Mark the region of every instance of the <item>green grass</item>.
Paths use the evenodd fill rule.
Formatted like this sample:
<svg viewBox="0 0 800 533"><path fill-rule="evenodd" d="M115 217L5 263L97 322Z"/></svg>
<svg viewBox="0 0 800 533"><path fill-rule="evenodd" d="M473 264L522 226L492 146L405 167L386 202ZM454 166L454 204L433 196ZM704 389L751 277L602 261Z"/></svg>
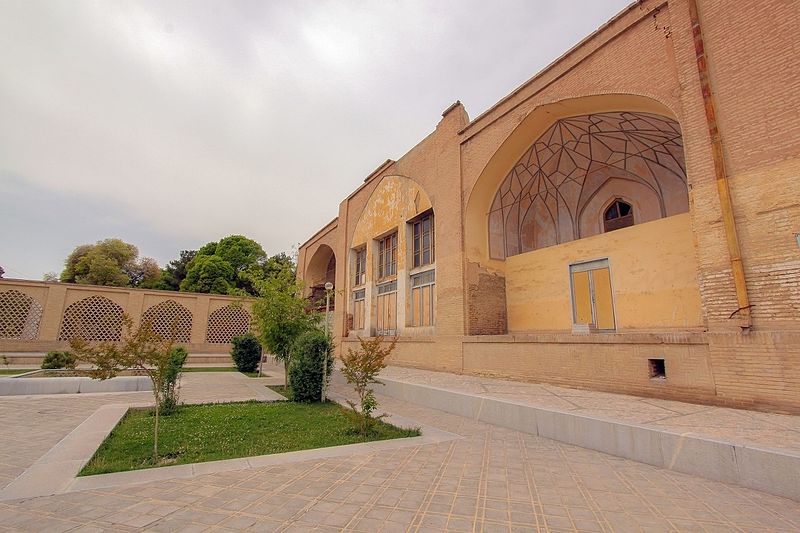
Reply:
<svg viewBox="0 0 800 533"><path fill-rule="evenodd" d="M237 372L238 370L234 367L185 367L181 370L184 372ZM249 377L258 377L258 372L241 372Z"/></svg>
<svg viewBox="0 0 800 533"><path fill-rule="evenodd" d="M0 375L15 375L24 373L32 371L37 369L12 369L0 368Z"/></svg>
<svg viewBox="0 0 800 533"><path fill-rule="evenodd" d="M305 404L289 402L264 403L254 401L241 403L195 405L183 406L177 413L160 419L159 443L160 463L154 465L151 458L153 421L152 410L130 410L103 443L79 475L90 475L155 467L278 453L364 442L354 429L355 424L344 408L334 403L318 404ZM379 421L367 441L419 436L419 429L402 429Z"/></svg>
<svg viewBox="0 0 800 533"><path fill-rule="evenodd" d="M267 385L267 389L268 388L280 394L289 400L293 399L292 398L292 394L291 389L283 385Z"/></svg>

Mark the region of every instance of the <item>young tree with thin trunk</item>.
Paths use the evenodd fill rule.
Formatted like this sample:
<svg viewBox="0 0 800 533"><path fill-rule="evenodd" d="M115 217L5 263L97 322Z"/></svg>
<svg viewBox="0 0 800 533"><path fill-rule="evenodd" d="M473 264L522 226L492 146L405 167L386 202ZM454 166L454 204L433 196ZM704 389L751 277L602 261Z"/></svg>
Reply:
<svg viewBox="0 0 800 533"><path fill-rule="evenodd" d="M160 409L170 376L175 371L171 354L174 338L166 338L153 331L151 321L143 321L136 327L129 316L123 315L124 334L120 342L89 343L79 337L70 340L71 349L78 360L92 365L90 372L91 377L102 380L117 376L122 370L137 369L144 372L152 381L155 404L153 450L153 463L158 463L158 433Z"/></svg>
<svg viewBox="0 0 800 533"><path fill-rule="evenodd" d="M363 339L359 337L360 346L358 350L348 349L348 353L342 357L342 363L341 372L349 384L353 386L359 398L359 410L354 402L347 400L347 402L359 418L359 430L362 437L366 437L375 421L386 415L375 417L371 414L377 409L378 403L371 385L383 383L376 377L386 366L386 360L395 348L397 339L393 338L387 346L383 345L383 337L378 337L371 339Z"/></svg>

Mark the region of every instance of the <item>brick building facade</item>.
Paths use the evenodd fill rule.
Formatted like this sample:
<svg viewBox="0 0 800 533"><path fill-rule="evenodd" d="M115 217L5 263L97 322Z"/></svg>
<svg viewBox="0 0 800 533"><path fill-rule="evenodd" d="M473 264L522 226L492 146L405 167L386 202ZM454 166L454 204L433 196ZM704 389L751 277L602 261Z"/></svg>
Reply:
<svg viewBox="0 0 800 533"><path fill-rule="evenodd" d="M435 130L398 160L385 162L339 205L339 216L309 239L300 249L298 273L310 287L335 279L334 333L343 350L365 335L398 335L395 364L733 406L800 412L800 116L800 74L796 36L800 33L800 7L794 1L646 0L636 2L477 118L470 120L460 102L445 110Z"/></svg>

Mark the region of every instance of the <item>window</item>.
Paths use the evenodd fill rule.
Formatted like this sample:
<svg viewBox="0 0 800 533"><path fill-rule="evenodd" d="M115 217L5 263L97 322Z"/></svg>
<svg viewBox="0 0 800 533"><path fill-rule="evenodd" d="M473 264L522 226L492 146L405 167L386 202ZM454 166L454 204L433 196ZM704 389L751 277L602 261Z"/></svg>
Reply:
<svg viewBox="0 0 800 533"><path fill-rule="evenodd" d="M353 292L353 330L363 330L365 326L365 289L360 289Z"/></svg>
<svg viewBox="0 0 800 533"><path fill-rule="evenodd" d="M413 229L413 268L431 264L435 261L434 251L435 247L434 238L434 232L433 215L429 214L412 223Z"/></svg>
<svg viewBox="0 0 800 533"><path fill-rule="evenodd" d="M586 326L590 329L611 331L615 329L615 322L609 265L607 259L599 260L570 266L573 310L573 323L577 326Z"/></svg>
<svg viewBox="0 0 800 533"><path fill-rule="evenodd" d="M621 199L616 199L606 210L604 214L604 231L608 232L634 225L633 209L631 205Z"/></svg>
<svg viewBox="0 0 800 533"><path fill-rule="evenodd" d="M396 275L397 269L397 231L390 235L379 240L378 243L378 257L379 261L378 266L378 278L381 279Z"/></svg>
<svg viewBox="0 0 800 533"><path fill-rule="evenodd" d="M377 286L377 296L376 300L377 306L376 335L395 335L397 328L397 281L390 282L381 284Z"/></svg>
<svg viewBox="0 0 800 533"><path fill-rule="evenodd" d="M364 284L366 280L366 246L355 251L355 256L354 273L355 271L353 286L359 286Z"/></svg>
<svg viewBox="0 0 800 533"><path fill-rule="evenodd" d="M435 270L430 270L411 276L411 326L433 326L435 322L434 293L435 287Z"/></svg>
<svg viewBox="0 0 800 533"><path fill-rule="evenodd" d="M656 359L648 359L649 369L649 375L650 379L666 379L666 375L665 360L660 358Z"/></svg>

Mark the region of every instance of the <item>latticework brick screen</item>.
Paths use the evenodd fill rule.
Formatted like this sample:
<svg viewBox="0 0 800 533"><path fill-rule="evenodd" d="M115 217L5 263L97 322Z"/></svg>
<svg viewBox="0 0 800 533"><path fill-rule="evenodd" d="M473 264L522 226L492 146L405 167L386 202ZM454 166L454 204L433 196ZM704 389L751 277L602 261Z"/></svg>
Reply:
<svg viewBox="0 0 800 533"><path fill-rule="evenodd" d="M17 290L0 291L0 338L26 340L36 340L43 311L41 304L33 298Z"/></svg>
<svg viewBox="0 0 800 533"><path fill-rule="evenodd" d="M239 305L228 305L210 313L206 336L206 342L216 344L220 344L229 343L233 337L244 334L250 331L251 315Z"/></svg>
<svg viewBox="0 0 800 533"><path fill-rule="evenodd" d="M187 308L173 300L167 300L151 307L144 312L142 320L151 322L152 328L154 332L166 338L174 338L174 342L185 343L189 343L191 334L192 322L192 314Z"/></svg>
<svg viewBox="0 0 800 533"><path fill-rule="evenodd" d="M123 322L123 308L106 297L94 295L78 301L68 306L64 313L58 339L63 340L69 340L73 338L81 338L88 341L120 341Z"/></svg>

